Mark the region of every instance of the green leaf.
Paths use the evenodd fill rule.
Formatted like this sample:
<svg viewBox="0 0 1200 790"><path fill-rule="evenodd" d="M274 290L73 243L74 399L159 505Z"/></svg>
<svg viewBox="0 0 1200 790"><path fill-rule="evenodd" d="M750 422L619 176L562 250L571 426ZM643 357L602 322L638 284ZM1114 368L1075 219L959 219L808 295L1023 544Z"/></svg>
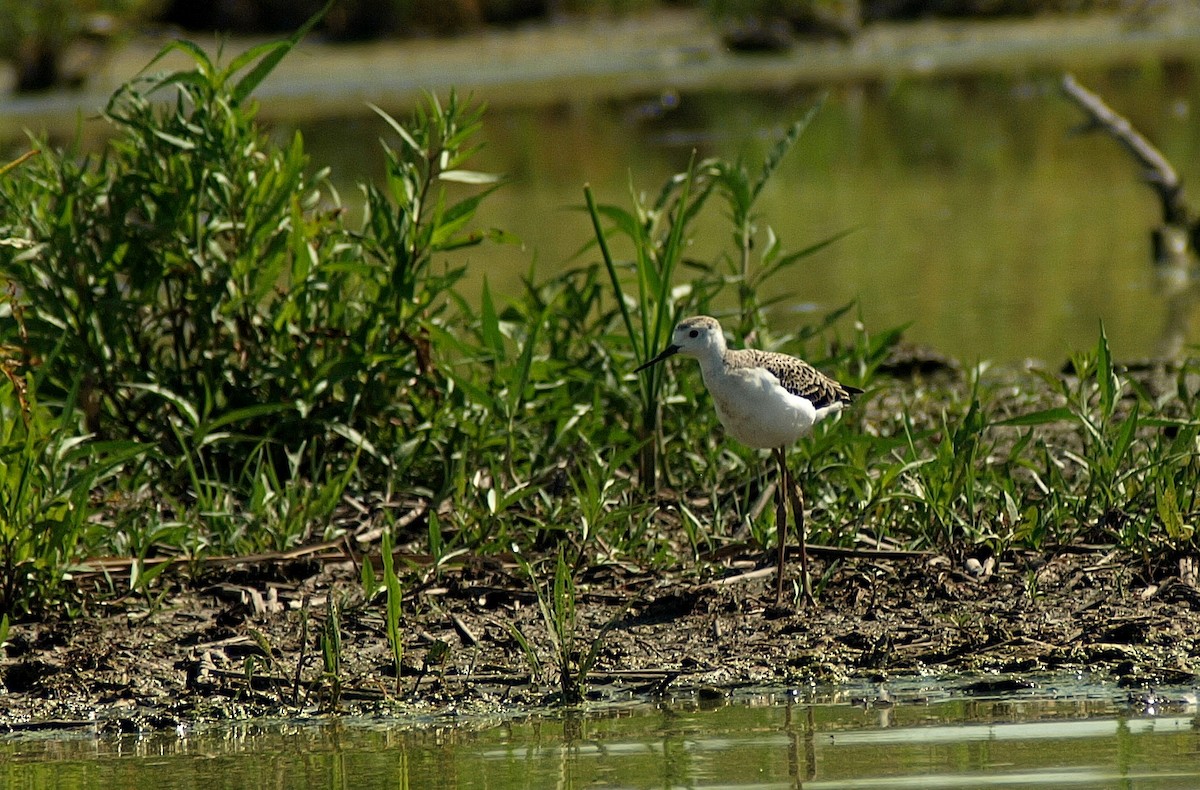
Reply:
<svg viewBox="0 0 1200 790"><path fill-rule="evenodd" d="M154 135L159 138L183 150L188 151L194 150L196 147L195 143L185 139L160 130L154 130Z"/></svg>
<svg viewBox="0 0 1200 790"><path fill-rule="evenodd" d="M330 429L335 433L351 442L356 447L366 452L385 465L390 465L390 459L380 454L372 442L356 429L343 423L339 422L330 425Z"/></svg>
<svg viewBox="0 0 1200 790"><path fill-rule="evenodd" d="M124 385L130 388L143 390L159 396L174 406L180 414L186 418L193 429L200 426L200 417L196 408L182 396L158 384L148 383L131 382Z"/></svg>
<svg viewBox="0 0 1200 790"><path fill-rule="evenodd" d="M207 79L211 79L213 72L213 63L204 50L198 45L191 41L179 39L171 42L164 46L158 53L142 70L138 72L138 76L146 73L157 63L174 51L180 51L189 56L197 66L197 71ZM165 80L155 84L155 89L171 83ZM176 72L176 77L186 74L194 74L195 72L182 72Z"/></svg>
<svg viewBox="0 0 1200 790"><path fill-rule="evenodd" d="M404 651L403 635L400 629L402 617L402 591L397 573L394 567L394 557L390 531L384 529L381 548L386 599L386 633L392 655L396 680L396 692L399 693Z"/></svg>
<svg viewBox="0 0 1200 790"><path fill-rule="evenodd" d="M1155 488L1157 513L1167 536L1172 542L1183 540L1189 537L1192 530L1185 525L1178 503L1175 485L1170 475L1165 475L1158 480Z"/></svg>
<svg viewBox="0 0 1200 790"><path fill-rule="evenodd" d="M277 414L295 409L294 403L268 403L244 407L228 411L213 420L206 422L204 427L206 433L231 424L250 421L258 418Z"/></svg>
<svg viewBox="0 0 1200 790"><path fill-rule="evenodd" d="M405 128L393 117L375 104L369 103L366 105L384 120L410 148L414 152L419 154L423 153L422 148Z"/></svg>
<svg viewBox="0 0 1200 790"><path fill-rule="evenodd" d="M833 234L819 241L794 252L781 256L770 265L764 268L756 279L761 280L766 276L793 264L798 261L808 257L859 230L862 226L855 226Z"/></svg>
<svg viewBox="0 0 1200 790"><path fill-rule="evenodd" d="M427 529L429 544L429 551L435 562L440 563L440 558L443 556L445 548L439 519L436 512L431 512L429 515Z"/></svg>
<svg viewBox="0 0 1200 790"><path fill-rule="evenodd" d="M1123 422L1113 447L1110 461L1114 468L1125 456L1133 441L1139 422L1139 402L1135 401L1131 413Z"/></svg>
<svg viewBox="0 0 1200 790"><path fill-rule="evenodd" d="M235 74L264 55L288 44L287 40L272 40L250 47L233 58L220 73L219 82L224 83L231 75Z"/></svg>
<svg viewBox="0 0 1200 790"><path fill-rule="evenodd" d="M482 201L488 197L497 187L493 187L480 193L467 198L452 205L437 215L436 226L430 238L430 245L436 249L450 249L456 246L461 246L463 240L453 240L454 235L466 225L475 213ZM466 240L472 243L478 243L484 239L482 233L469 236Z"/></svg>
<svg viewBox="0 0 1200 790"><path fill-rule="evenodd" d="M1111 417L1115 403L1118 384L1113 368L1113 364L1107 339L1104 329L1103 322L1101 322L1099 340L1097 346L1097 357L1096 374L1100 391L1102 412L1104 419Z"/></svg>
<svg viewBox="0 0 1200 790"><path fill-rule="evenodd" d="M763 188L788 152L794 145L825 102L827 96L823 95L808 111L802 118L793 123L785 135L776 144L764 162L761 174L754 185L750 201L756 200Z"/></svg>
<svg viewBox="0 0 1200 790"><path fill-rule="evenodd" d="M379 582L377 580L371 559L369 555L363 554L360 572L360 582L362 589L364 598L369 602L373 597L378 587Z"/></svg>
<svg viewBox="0 0 1200 790"><path fill-rule="evenodd" d="M160 561L146 566L142 558L136 558L131 562L129 587L131 591L146 590L151 582L174 564L169 560Z"/></svg>
<svg viewBox="0 0 1200 790"><path fill-rule="evenodd" d="M259 63L237 82L231 94L231 100L234 105L242 103L273 70L284 57L304 38L320 19L324 17L338 0L328 0L324 7L311 17L284 42L275 42L252 49L256 56L258 51L265 53Z"/></svg>
<svg viewBox="0 0 1200 790"><path fill-rule="evenodd" d="M483 279L480 315L480 331L484 343L497 363L503 362L506 357L503 336L500 330L498 317L491 296L487 275Z"/></svg>
<svg viewBox="0 0 1200 790"><path fill-rule="evenodd" d="M994 427L1005 427L1042 425L1066 421L1075 421L1077 417L1073 411L1066 407L1054 407L989 423Z"/></svg>
<svg viewBox="0 0 1200 790"><path fill-rule="evenodd" d="M510 420L515 419L517 410L524 396L524 391L529 382L532 368L532 363L540 330L545 323L556 299L551 299L544 307L537 319L530 324L518 364L517 375L509 391L509 414Z"/></svg>
<svg viewBox="0 0 1200 790"><path fill-rule="evenodd" d="M634 347L636 358L639 364L650 358L635 341L637 337L629 310L623 295L623 291L613 258L608 246L606 234L601 226L600 219L602 215L612 219L615 213L618 224L622 222L634 224L631 216L627 212L596 204L590 185L585 184L584 191L586 205L591 219L603 262L607 271L629 340Z"/></svg>
<svg viewBox="0 0 1200 790"><path fill-rule="evenodd" d="M491 228L482 232L483 237L488 241L495 244L510 245L519 247L523 245L522 239L514 234L499 228Z"/></svg>

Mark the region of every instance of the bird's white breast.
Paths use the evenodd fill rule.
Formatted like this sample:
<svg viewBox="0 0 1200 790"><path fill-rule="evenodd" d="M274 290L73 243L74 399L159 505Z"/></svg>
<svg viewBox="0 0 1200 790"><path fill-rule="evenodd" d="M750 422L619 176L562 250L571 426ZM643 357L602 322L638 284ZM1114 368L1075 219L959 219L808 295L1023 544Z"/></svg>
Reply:
<svg viewBox="0 0 1200 790"><path fill-rule="evenodd" d="M755 448L771 448L789 445L810 432L816 420L816 411L812 403L804 398L793 395L780 386L777 378L763 368L718 368L704 372L706 386L713 398L718 416L728 433L742 443Z"/></svg>

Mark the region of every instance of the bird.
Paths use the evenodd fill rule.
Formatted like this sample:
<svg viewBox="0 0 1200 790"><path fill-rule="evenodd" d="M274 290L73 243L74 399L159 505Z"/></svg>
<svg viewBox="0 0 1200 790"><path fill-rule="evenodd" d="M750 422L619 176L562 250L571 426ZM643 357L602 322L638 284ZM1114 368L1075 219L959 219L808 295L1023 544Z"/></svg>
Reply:
<svg viewBox="0 0 1200 790"><path fill-rule="evenodd" d="M719 320L703 315L684 318L674 328L670 345L634 370L638 373L677 354L695 358L700 364L703 381L713 400L717 415L729 436L750 447L772 450L779 466L779 481L776 493L776 515L778 550L776 604L782 600L786 547L786 508L789 499L799 535L803 599L807 605L814 605L808 568L802 494L788 468L786 457L787 448L811 432L817 423L845 409L862 390L836 381L799 358L787 354L755 349L729 350Z"/></svg>

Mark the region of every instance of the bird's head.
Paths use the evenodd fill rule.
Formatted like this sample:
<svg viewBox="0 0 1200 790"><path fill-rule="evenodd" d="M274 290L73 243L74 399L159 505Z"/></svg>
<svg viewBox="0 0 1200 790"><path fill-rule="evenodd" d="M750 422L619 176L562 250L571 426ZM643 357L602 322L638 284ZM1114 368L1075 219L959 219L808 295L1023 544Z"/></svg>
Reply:
<svg viewBox="0 0 1200 790"><path fill-rule="evenodd" d="M677 354L698 358L713 356L719 357L727 348L720 324L716 319L708 316L693 316L680 321L676 326L672 335L672 342L660 353L639 367L634 372L638 372Z"/></svg>

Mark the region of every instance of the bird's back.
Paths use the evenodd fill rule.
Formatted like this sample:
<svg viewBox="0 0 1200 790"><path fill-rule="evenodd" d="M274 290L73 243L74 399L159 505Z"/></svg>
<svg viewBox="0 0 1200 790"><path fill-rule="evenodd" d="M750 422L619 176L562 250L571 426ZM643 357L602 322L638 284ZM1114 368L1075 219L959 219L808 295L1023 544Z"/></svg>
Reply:
<svg viewBox="0 0 1200 790"><path fill-rule="evenodd" d="M854 391L825 376L801 360L784 354L751 350L725 351L718 361L701 365L705 381L721 421L730 435L748 446L768 448L788 445L810 432L814 424L841 409L850 399Z"/></svg>
<svg viewBox="0 0 1200 790"><path fill-rule="evenodd" d="M789 393L809 400L819 414L848 405L854 396L862 393L861 389L841 384L799 358L782 353L750 349L726 352L725 363L728 368L762 368L771 373Z"/></svg>

